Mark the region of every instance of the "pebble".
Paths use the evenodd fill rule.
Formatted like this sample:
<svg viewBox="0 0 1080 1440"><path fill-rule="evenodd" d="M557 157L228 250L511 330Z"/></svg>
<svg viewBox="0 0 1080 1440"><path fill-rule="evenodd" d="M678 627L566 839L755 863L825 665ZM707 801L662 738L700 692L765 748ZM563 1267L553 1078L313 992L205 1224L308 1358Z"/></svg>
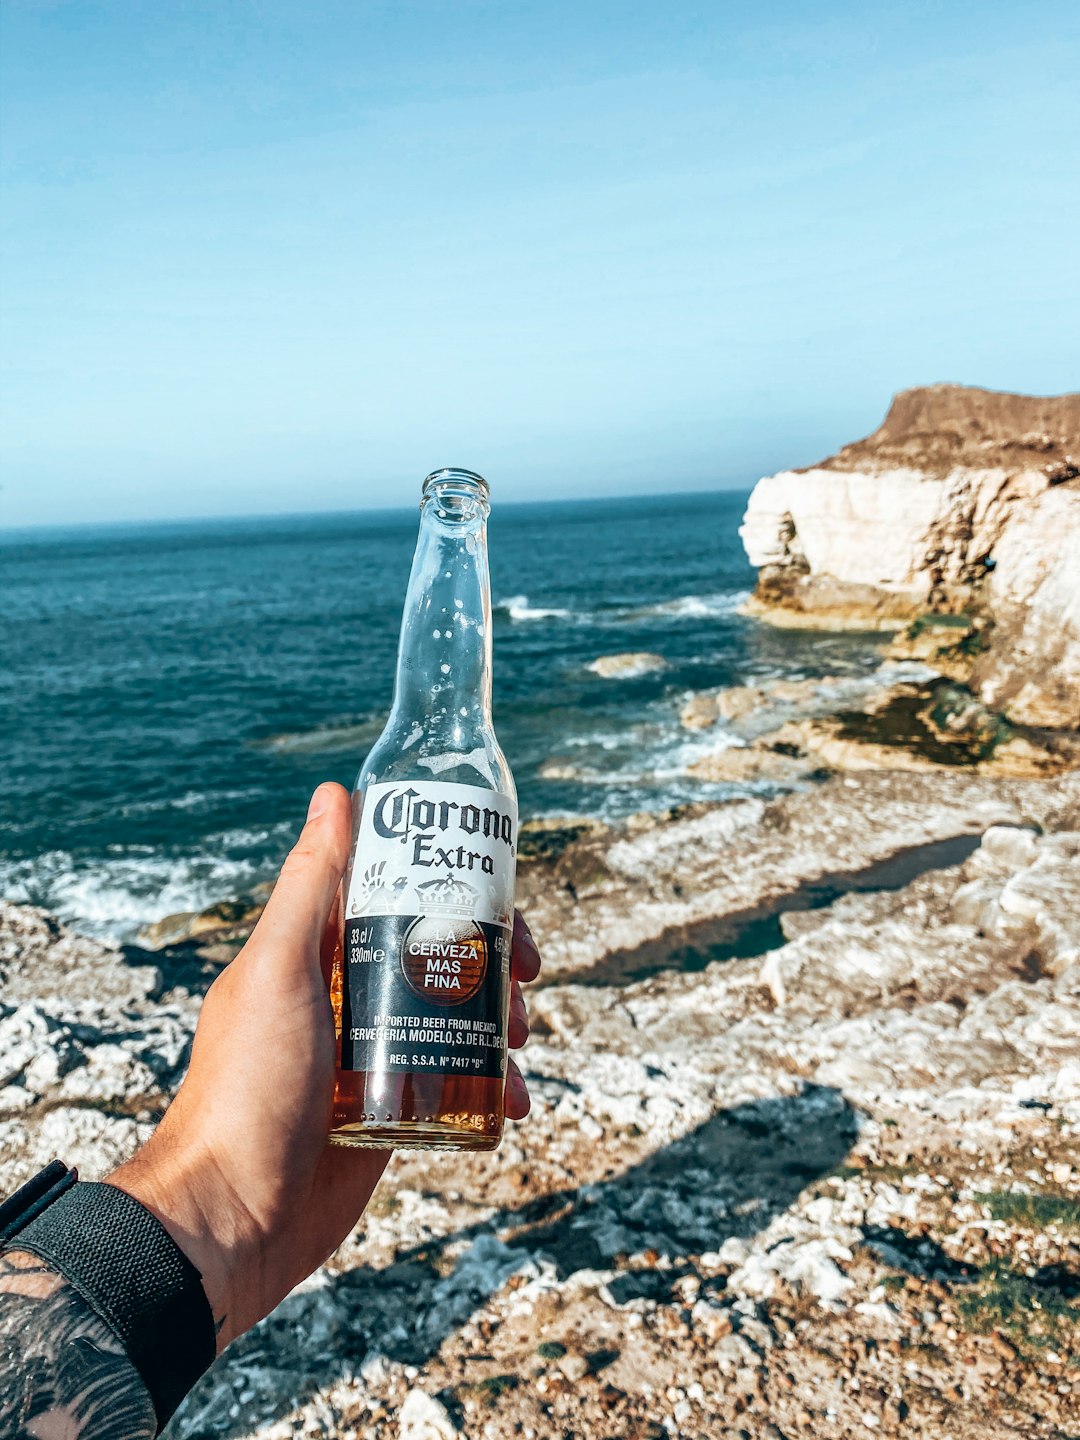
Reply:
<svg viewBox="0 0 1080 1440"><path fill-rule="evenodd" d="M571 1351L557 1359L556 1365L559 1370L568 1381L576 1383L583 1379L589 1372L589 1364L585 1357L577 1353Z"/></svg>
<svg viewBox="0 0 1080 1440"><path fill-rule="evenodd" d="M439 1400L420 1389L414 1388L407 1393L398 1412L399 1440L456 1440L459 1430L446 1407Z"/></svg>

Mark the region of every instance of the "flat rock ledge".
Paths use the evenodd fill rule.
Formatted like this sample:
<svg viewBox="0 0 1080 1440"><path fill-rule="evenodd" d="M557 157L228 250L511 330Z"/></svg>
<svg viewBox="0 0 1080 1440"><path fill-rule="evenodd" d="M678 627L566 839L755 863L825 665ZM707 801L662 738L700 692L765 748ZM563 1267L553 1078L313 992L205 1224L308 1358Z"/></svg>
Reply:
<svg viewBox="0 0 1080 1440"><path fill-rule="evenodd" d="M582 827L523 866L523 895L550 969L531 999L535 1035L524 1056L535 1108L493 1157L399 1155L361 1225L331 1261L216 1363L170 1424L170 1437L520 1437L861 1437L890 1433L939 1440L1056 1440L1080 1428L1080 776L1047 781L866 773L773 801L702 807L607 832ZM178 1084L199 1005L198 988L170 987L167 952L151 964L74 936L35 911L0 909L5 1002L0 1008L0 1149L9 1186L57 1153L97 1176L130 1153ZM92 969L97 995L70 988Z"/></svg>
<svg viewBox="0 0 1080 1440"><path fill-rule="evenodd" d="M925 667L916 679L906 672L920 672L919 665L886 665L863 681L817 680L779 682L694 694L682 708L682 722L687 729L705 731L719 725L718 746L690 764L688 773L712 783L760 780L791 784L836 772L891 770L928 772L965 768L989 775L1020 777L1052 776L1080 766L1080 733L1016 725L981 703L967 687ZM905 677L881 684L878 678L890 672Z"/></svg>

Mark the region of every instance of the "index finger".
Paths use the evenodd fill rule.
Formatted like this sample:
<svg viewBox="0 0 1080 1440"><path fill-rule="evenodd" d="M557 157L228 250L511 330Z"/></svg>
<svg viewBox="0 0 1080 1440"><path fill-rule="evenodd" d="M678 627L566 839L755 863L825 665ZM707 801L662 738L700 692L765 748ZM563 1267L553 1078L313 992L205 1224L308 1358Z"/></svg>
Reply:
<svg viewBox="0 0 1080 1440"><path fill-rule="evenodd" d="M526 922L520 912L515 909L512 944L511 963L511 974L514 979L522 983L528 983L536 979L540 972L541 960L538 948Z"/></svg>

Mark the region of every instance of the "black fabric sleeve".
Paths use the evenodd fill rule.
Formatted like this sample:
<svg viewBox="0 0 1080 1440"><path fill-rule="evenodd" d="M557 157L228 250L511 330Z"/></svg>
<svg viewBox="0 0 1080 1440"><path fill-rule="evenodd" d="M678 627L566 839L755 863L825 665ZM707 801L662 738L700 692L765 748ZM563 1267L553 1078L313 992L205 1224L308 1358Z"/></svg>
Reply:
<svg viewBox="0 0 1080 1440"><path fill-rule="evenodd" d="M8 1239L7 1246L36 1255L63 1276L113 1331L148 1388L161 1429L216 1354L214 1319L197 1270L153 1214L125 1192L106 1183L77 1182Z"/></svg>

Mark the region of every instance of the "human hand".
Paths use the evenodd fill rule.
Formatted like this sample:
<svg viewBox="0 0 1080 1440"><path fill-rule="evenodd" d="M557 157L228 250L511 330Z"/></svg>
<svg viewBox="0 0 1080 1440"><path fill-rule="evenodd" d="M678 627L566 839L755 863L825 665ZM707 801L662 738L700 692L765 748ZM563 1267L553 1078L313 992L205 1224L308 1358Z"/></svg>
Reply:
<svg viewBox="0 0 1080 1440"><path fill-rule="evenodd" d="M218 1328L218 1351L262 1317L333 1252L356 1224L386 1165L389 1153L328 1146L335 1067L335 1035L328 982L338 923L336 899L351 841L349 796L340 785L323 784L313 794L306 825L247 944L207 991L194 1039L189 1069L178 1093L147 1146L108 1179L150 1208L199 1270ZM517 914L513 934L509 1045L519 1049L528 1039L528 1020L520 986L539 974L540 956L522 917ZM507 1119L522 1119L529 1111L528 1091L516 1065L510 1060L505 1097Z"/></svg>

